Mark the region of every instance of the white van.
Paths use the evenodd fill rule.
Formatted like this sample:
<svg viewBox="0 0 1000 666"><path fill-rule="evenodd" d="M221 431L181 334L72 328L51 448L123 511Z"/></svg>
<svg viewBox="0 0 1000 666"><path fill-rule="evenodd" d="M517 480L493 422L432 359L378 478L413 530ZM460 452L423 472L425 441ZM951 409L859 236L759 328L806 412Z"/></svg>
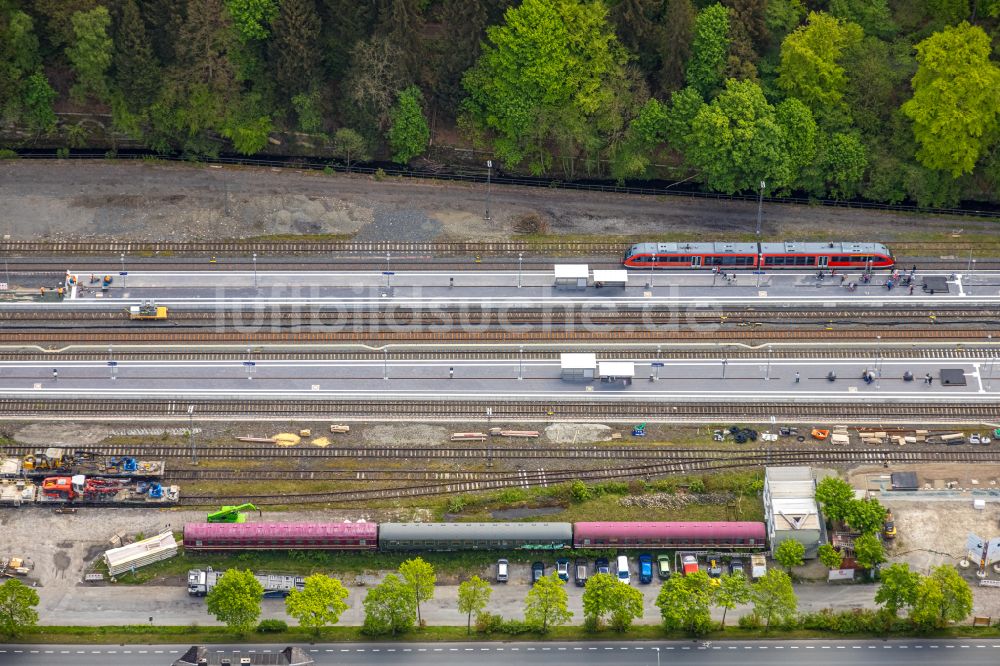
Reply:
<svg viewBox="0 0 1000 666"><path fill-rule="evenodd" d="M617 577L619 581L627 585L630 584L630 576L628 558L622 555L617 557Z"/></svg>

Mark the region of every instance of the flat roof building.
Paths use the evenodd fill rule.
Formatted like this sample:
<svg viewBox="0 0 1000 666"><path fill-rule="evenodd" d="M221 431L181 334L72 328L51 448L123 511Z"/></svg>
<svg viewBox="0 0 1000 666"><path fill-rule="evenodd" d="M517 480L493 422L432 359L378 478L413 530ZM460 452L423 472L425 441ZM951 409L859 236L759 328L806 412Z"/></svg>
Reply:
<svg viewBox="0 0 1000 666"><path fill-rule="evenodd" d="M564 353L560 355L561 379L568 381L591 381L596 377L597 365L596 354L592 353Z"/></svg>
<svg viewBox="0 0 1000 666"><path fill-rule="evenodd" d="M763 498L771 555L784 540L793 539L800 542L805 548L805 559L814 559L818 557L818 547L826 541L825 525L815 498L816 483L810 467L767 467L765 473L765 480Z"/></svg>
<svg viewBox="0 0 1000 666"><path fill-rule="evenodd" d="M586 264L556 264L554 267L554 275L555 285L557 288L586 289L589 278L589 266Z"/></svg>

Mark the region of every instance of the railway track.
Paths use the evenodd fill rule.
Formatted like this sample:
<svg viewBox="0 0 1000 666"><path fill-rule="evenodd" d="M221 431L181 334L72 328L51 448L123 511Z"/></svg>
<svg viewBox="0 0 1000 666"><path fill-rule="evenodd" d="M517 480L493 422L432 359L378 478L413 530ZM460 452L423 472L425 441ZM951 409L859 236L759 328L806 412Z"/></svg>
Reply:
<svg viewBox="0 0 1000 666"><path fill-rule="evenodd" d="M681 341L738 342L750 344L784 341L874 341L877 335L884 340L925 341L986 341L992 336L1000 340L1000 327L995 324L973 328L936 326L932 328L850 328L827 325L820 329L765 329L761 326L739 324L700 330L661 328L657 330L603 330L599 331L549 330L428 331L410 330L256 331L250 332L191 330L164 328L135 330L109 329L97 330L75 329L14 330L7 328L0 330L0 345L45 345L58 346L92 344L104 346L116 344L144 345L209 344L259 345L268 344L351 344L374 345L389 343L513 343L527 342L560 344L564 346L568 342L603 342L668 343Z"/></svg>
<svg viewBox="0 0 1000 666"><path fill-rule="evenodd" d="M538 359L557 360L561 350L527 349L522 352L515 350L456 350L370 351L366 350L285 352L281 351L255 350L252 354L254 362L305 361L390 361L477 360L488 361L499 360ZM87 351L0 351L0 363L23 362L78 362L114 360L118 362L162 361L169 362L242 362L248 358L244 350L219 351L180 349L156 351L126 349L109 352ZM812 349L772 348L768 355L774 359L828 359L853 358L954 359L959 360L1000 358L1000 347L963 346L911 348L889 347L827 347ZM729 360L761 359L764 350L677 349L655 350L647 348L632 350L618 348L614 350L575 348L574 352L592 352L600 359L618 359L624 355L637 359L688 360L725 358Z"/></svg>
<svg viewBox="0 0 1000 666"><path fill-rule="evenodd" d="M1000 463L1000 452L984 451L985 456L962 457L949 452L903 451L896 449L874 450L862 450L860 458L845 451L819 450L796 452L771 453L758 457L740 456L728 458L696 457L681 461L658 463L621 468L533 473L529 475L510 473L505 477L476 480L449 480L443 482L372 489L253 495L242 493L233 496L212 494L182 496L182 504L201 505L215 504L224 499L242 498L260 505L343 503L499 490L504 488L545 486L575 480L586 481L644 479L672 474L702 473L775 464L887 464L925 462L955 462Z"/></svg>
<svg viewBox="0 0 1000 666"><path fill-rule="evenodd" d="M0 241L0 251L9 256L46 255L116 256L121 254L143 256L166 256L188 254L226 254L249 255L253 253L272 255L308 254L366 255L373 258L382 257L387 253L400 258L412 255L456 256L488 256L526 254L587 254L619 257L623 252L628 242L552 241L515 241L399 242L391 241L365 242L329 240L275 241L253 240L215 241L118 241L109 239L98 241L28 241L8 240ZM890 242L894 253L935 252L1000 252L1000 243L955 240L923 242Z"/></svg>
<svg viewBox="0 0 1000 666"><path fill-rule="evenodd" d="M509 421L597 420L615 422L642 420L688 420L694 422L757 422L774 418L792 422L836 422L881 423L889 422L944 423L997 422L1000 418L1000 403L946 404L895 402L861 402L829 403L764 401L752 403L708 402L699 404L644 401L593 402L573 400L546 402L491 400L484 401L370 400L224 400L92 399L82 397L69 400L49 399L0 398L0 415L7 420L57 417L108 420L156 419L188 420L188 406L193 406L199 419L256 420L312 419L333 420L423 420L443 422L481 423L488 420Z"/></svg>

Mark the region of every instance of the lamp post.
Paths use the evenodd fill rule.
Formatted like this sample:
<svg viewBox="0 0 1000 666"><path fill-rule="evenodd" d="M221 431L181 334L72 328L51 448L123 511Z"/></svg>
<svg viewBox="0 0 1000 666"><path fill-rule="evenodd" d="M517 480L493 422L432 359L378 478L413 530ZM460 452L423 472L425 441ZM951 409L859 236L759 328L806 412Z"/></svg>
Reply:
<svg viewBox="0 0 1000 666"><path fill-rule="evenodd" d="M121 264L121 273L123 289L126 288L127 281L126 278L126 274L127 272L125 266L125 254L121 252L120 256Z"/></svg>
<svg viewBox="0 0 1000 666"><path fill-rule="evenodd" d="M198 465L196 447L193 432L193 421L194 405L188 405L187 411L189 418L189 445L191 449L192 461L192 465Z"/></svg>
<svg viewBox="0 0 1000 666"><path fill-rule="evenodd" d="M660 666L660 649L659 647L656 647L652 648L656 653L657 662L657 666Z"/></svg>
<svg viewBox="0 0 1000 666"><path fill-rule="evenodd" d="M519 253L518 258L518 274L517 287L520 288L522 287L522 271L523 257L523 253Z"/></svg>
<svg viewBox="0 0 1000 666"><path fill-rule="evenodd" d="M487 160L488 173L487 180L487 193L484 220L489 221L491 220L490 211L491 182L492 160Z"/></svg>
<svg viewBox="0 0 1000 666"><path fill-rule="evenodd" d="M769 344L768 349L768 354L766 367L765 372L765 378L764 376L765 381L770 381L770 372L771 362L773 350Z"/></svg>
<svg viewBox="0 0 1000 666"><path fill-rule="evenodd" d="M762 216L762 203L763 195L766 184L763 178L760 182L760 186L757 215L756 230L756 236L759 243L761 234Z"/></svg>
<svg viewBox="0 0 1000 666"><path fill-rule="evenodd" d="M987 374L986 390L991 391L992 376L993 372L994 359L991 353L987 365L988 369ZM988 334L988 344L987 353L990 353L992 349L992 334Z"/></svg>
<svg viewBox="0 0 1000 666"><path fill-rule="evenodd" d="M383 348L384 367L383 380L389 380L388 367L388 351L387 347Z"/></svg>
<svg viewBox="0 0 1000 666"><path fill-rule="evenodd" d="M519 348L518 371L518 375L517 380L523 380L523 353L524 349L522 345Z"/></svg>
<svg viewBox="0 0 1000 666"><path fill-rule="evenodd" d="M722 380L726 379L726 372L728 364L728 359L724 358L721 363L722 367Z"/></svg>
<svg viewBox="0 0 1000 666"><path fill-rule="evenodd" d="M253 253L252 257L253 261L253 268L254 288L256 289L258 285L257 270L257 254Z"/></svg>

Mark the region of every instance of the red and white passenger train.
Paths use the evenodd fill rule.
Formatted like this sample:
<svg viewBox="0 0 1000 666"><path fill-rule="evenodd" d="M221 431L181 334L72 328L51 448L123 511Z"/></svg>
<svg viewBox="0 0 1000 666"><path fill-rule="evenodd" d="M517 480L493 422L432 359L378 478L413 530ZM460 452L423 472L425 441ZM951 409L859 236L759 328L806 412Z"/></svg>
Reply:
<svg viewBox="0 0 1000 666"><path fill-rule="evenodd" d="M630 246L622 263L631 268L650 269L717 268L722 270L741 269L777 269L804 268L880 269L893 268L895 261L886 245L878 243L829 242L825 243L752 243L697 242L693 243L641 243Z"/></svg>

